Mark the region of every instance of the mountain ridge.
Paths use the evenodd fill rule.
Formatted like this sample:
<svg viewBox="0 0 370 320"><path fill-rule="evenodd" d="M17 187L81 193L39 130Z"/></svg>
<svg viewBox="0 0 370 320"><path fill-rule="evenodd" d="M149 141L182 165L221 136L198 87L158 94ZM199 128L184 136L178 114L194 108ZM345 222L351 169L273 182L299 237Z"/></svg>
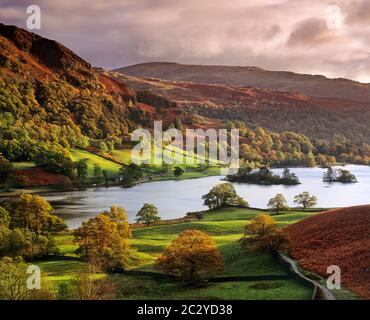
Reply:
<svg viewBox="0 0 370 320"><path fill-rule="evenodd" d="M370 103L370 84L362 83L353 80L342 78L329 78L322 75L302 74L289 71L271 71L261 68L253 66L230 66L182 64L171 62L148 62L114 69L112 71L121 73L132 76L158 78L158 79L174 81L189 81L198 83L213 84L222 84L236 86L245 86L257 88L291 92L299 92L313 97L338 98L361 102Z"/></svg>

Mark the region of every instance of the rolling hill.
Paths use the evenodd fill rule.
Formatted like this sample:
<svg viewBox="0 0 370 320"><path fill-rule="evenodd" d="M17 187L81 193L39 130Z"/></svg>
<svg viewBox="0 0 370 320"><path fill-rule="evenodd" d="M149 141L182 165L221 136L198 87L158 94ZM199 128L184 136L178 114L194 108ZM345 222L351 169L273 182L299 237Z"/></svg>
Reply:
<svg viewBox="0 0 370 320"><path fill-rule="evenodd" d="M270 71L256 67L204 65L188 65L165 62L151 62L120 68L113 70L131 76L157 78L165 80L178 81L188 81L198 83L250 87L297 93L298 92L309 96L325 98L336 98L361 102L370 103L370 84L364 84L346 79L330 79L320 75L299 74L291 72L279 71Z"/></svg>
<svg viewBox="0 0 370 320"><path fill-rule="evenodd" d="M225 84L215 84L192 82L180 80L165 80L157 78L139 77L147 74L158 76L167 77L165 72L161 73L142 72L134 67L119 69L123 72L136 73L135 77L118 72L108 72L109 76L123 83L127 83L135 89L140 91L145 90L164 97L175 102L185 113L195 113L224 125L225 120L240 120L250 127L262 127L277 132L291 131L304 134L311 138L330 139L338 135L342 135L354 143L368 143L370 139L370 103L349 100L338 97L332 98L315 97L299 93ZM169 73L173 76L167 78L181 78L181 71L177 77L175 72ZM192 77L190 78L199 81L208 81ZM362 92L356 91L361 99ZM223 77L221 70L218 77ZM147 65L139 65L143 68Z"/></svg>
<svg viewBox="0 0 370 320"><path fill-rule="evenodd" d="M321 213L305 219L286 228L292 239L292 248L291 253L293 257L297 259L302 267L307 270L313 271L325 277L329 276L326 272L328 266L333 265L340 266L343 285L360 295L366 298L370 298L370 206L366 205L333 210Z"/></svg>

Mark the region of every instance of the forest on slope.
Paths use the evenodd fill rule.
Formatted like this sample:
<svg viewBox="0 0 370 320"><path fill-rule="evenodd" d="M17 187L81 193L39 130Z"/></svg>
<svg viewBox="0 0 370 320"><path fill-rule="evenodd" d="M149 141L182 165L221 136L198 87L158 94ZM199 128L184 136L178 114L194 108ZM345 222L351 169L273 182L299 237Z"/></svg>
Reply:
<svg viewBox="0 0 370 320"><path fill-rule="evenodd" d="M152 81L125 76L95 68L67 48L55 41L46 39L17 27L0 24L0 151L2 163L18 161L34 161L40 166L52 172L74 177L77 170L64 168L73 165L70 150L77 148L92 150L105 156L117 148L127 147L132 130L141 127L151 128L155 119L164 121L164 128L175 127L184 131L188 128L240 128L241 157L248 166L257 167L264 165L278 166L305 165L309 166L333 164L337 161L368 164L370 159L370 147L366 142L369 128L358 120L358 127L353 126L357 113L351 111L364 105L359 103L351 109L345 109L337 125L344 129L336 134L329 133L323 136L307 135L304 128L311 126L314 132L320 132L314 121L323 109L307 108L313 103L310 97L299 108L302 120L294 131L287 124L295 122L286 116L291 114L292 106L289 101L298 101L300 96L283 93L266 92L251 88L242 89L191 84L187 88L182 84L155 80L158 90L153 90ZM266 114L256 112L261 108L261 103L277 105L277 111L285 120L279 120L269 107ZM239 98L256 104L249 113L240 103L239 107L227 106L226 102L235 103ZM326 122L318 122L322 128L337 130L337 126L332 125L332 120L339 119L337 115ZM225 100L225 105L215 106L211 99ZM249 118L250 114L260 117L262 123ZM347 133L345 123L351 124L352 135ZM366 120L367 112L362 112L361 120ZM186 101L199 103L189 105ZM271 126L274 117L278 120Z"/></svg>

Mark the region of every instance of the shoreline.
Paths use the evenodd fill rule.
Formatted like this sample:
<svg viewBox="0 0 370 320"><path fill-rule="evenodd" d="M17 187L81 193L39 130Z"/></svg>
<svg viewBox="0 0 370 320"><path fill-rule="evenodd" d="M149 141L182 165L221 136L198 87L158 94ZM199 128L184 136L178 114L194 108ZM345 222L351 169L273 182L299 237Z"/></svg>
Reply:
<svg viewBox="0 0 370 320"><path fill-rule="evenodd" d="M27 193L39 195L43 195L51 193L75 192L82 191L102 187L110 188L111 187L115 187L130 188L141 184L155 182L170 181L194 180L214 176L227 177L220 174L214 174L210 172L205 174L201 176L179 177L177 178L173 176L163 176L159 175L154 177L154 179L147 179L133 182L131 186L125 186L118 183L114 183L106 184L104 183L92 185L84 187L61 188L57 186L53 187L52 186L36 187L38 186L33 187L16 189L11 188L12 191L8 192L0 192L0 202L8 198L13 198L19 196L20 194ZM293 169L298 168L305 168L309 169L320 168L324 169L326 167L317 166L313 167L303 166L293 166L289 167L283 166L279 166L275 167L271 167L271 169L280 169L289 168ZM352 165L368 167L368 165L347 163L348 164L336 164L332 167L338 167L336 166L344 167L350 165ZM265 185L267 186L271 184L261 184L249 183L247 184L260 185ZM233 181L236 183L247 183L243 182ZM225 179L221 179L224 181L229 181Z"/></svg>

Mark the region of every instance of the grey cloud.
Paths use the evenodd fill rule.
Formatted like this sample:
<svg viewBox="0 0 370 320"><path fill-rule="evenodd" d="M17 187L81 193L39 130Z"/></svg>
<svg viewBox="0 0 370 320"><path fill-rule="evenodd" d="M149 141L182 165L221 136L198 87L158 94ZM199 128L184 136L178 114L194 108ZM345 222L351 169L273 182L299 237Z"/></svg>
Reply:
<svg viewBox="0 0 370 320"><path fill-rule="evenodd" d="M298 24L295 29L291 33L287 43L289 46L302 45L307 45L318 44L328 40L330 37L326 23L326 21L321 19L315 18L311 18L313 19L308 19Z"/></svg>
<svg viewBox="0 0 370 320"><path fill-rule="evenodd" d="M347 18L343 30L336 32L329 32L325 25L327 0L234 0L226 2L222 0L191 0L185 1L163 0L69 0L60 1L39 0L0 0L0 21L25 27L25 7L30 4L39 4L43 15L41 35L57 40L73 50L94 65L110 68L154 60L207 64L254 65L273 70L285 70L308 73L321 73L333 77L351 77L357 79L367 79L364 70L369 65L355 55L368 47L369 30L363 27L359 28L356 21L367 19L361 12L370 1L346 0L333 1L341 6ZM347 60L342 60L345 52Z"/></svg>

